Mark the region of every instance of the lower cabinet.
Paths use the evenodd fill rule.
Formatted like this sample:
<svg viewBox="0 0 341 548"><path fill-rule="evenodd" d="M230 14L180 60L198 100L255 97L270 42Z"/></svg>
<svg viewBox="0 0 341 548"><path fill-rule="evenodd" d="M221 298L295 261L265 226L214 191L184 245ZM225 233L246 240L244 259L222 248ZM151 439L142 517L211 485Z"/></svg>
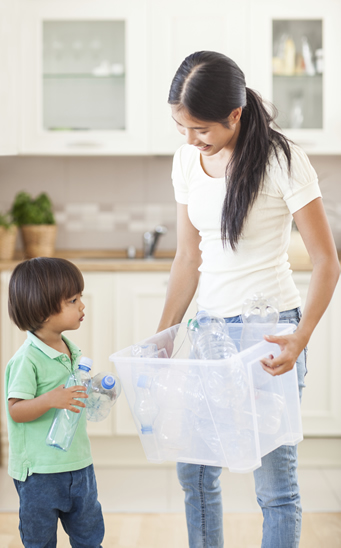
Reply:
<svg viewBox="0 0 341 548"><path fill-rule="evenodd" d="M161 272L84 272L85 287L83 298L85 306L85 319L79 330L64 333L81 348L83 354L93 359L92 377L100 371L115 372L115 365L108 359L112 353L152 336L156 331L165 301L169 273ZM308 374L306 378L306 388L303 393L302 408L303 432L309 436L341 436L341 400L338 389L341 385L341 373L338 343L340 324L341 283L339 283L331 303L312 336L308 349ZM88 423L88 430L91 437L95 462L108 465L112 463L139 462L143 459L143 452L139 445L137 432L123 391L107 420L96 423ZM1 275L1 374L3 379L7 362L25 340L26 334L18 330L8 318L7 303L10 272L5 270ZM1 394L1 442L2 464L7 462L7 430L4 400ZM294 278L302 297L302 304L304 308L311 272L294 272ZM196 310L194 298L183 321L194 317ZM135 460L127 455L135 452Z"/></svg>
<svg viewBox="0 0 341 548"><path fill-rule="evenodd" d="M341 436L341 400L340 396L341 376L339 339L341 331L340 307L341 303L341 282L339 281L330 305L317 326L308 344L307 361L308 374L305 379L306 387L303 391L301 410L302 410L303 433L307 436ZM303 311L308 289L309 282L311 276L310 272L296 272L293 277L301 295Z"/></svg>

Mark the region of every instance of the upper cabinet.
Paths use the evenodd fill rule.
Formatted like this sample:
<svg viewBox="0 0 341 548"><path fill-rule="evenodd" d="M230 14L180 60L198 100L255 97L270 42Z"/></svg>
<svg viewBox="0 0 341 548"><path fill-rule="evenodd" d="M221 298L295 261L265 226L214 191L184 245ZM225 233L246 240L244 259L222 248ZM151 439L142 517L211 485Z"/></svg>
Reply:
<svg viewBox="0 0 341 548"><path fill-rule="evenodd" d="M284 132L310 154L341 154L341 104L338 97L341 77L339 67L341 4L340 0L326 0L322 4L316 0L241 0L237 3L231 0L217 0L209 4L203 0L174 0L167 2L158 0L0 0L0 55L6 86L0 87L0 154L18 150L23 154L98 154L172 154L185 140L176 130L167 101L171 81L182 60L192 52L205 49L220 51L235 60L245 74L247 85L275 104L279 112L278 123Z"/></svg>
<svg viewBox="0 0 341 548"><path fill-rule="evenodd" d="M0 87L0 155L12 155L17 154L18 150L17 122L18 100L17 96L18 46L17 20L18 16L17 5L17 0L0 0L0 64L1 68Z"/></svg>
<svg viewBox="0 0 341 548"><path fill-rule="evenodd" d="M20 82L21 124L20 149L22 153L81 154L142 154L147 152L147 72L146 3L142 0L131 0L127 2L98 0L92 1L21 0L20 14L21 58Z"/></svg>
<svg viewBox="0 0 341 548"><path fill-rule="evenodd" d="M277 122L287 136L300 145L310 154L332 154L341 152L341 105L337 98L337 90L340 89L341 79L339 54L341 47L340 33L341 11L341 3L337 0L327 0L323 2L301 0L294 2L290 0L286 2L263 0L250 4L251 23L250 30L251 43L250 54L250 76L248 85L261 93L263 97L273 102L278 111Z"/></svg>
<svg viewBox="0 0 341 548"><path fill-rule="evenodd" d="M151 112L150 117L152 126L151 137L151 148L154 153L163 154L172 154L184 142L184 137L179 134L171 117L170 107L167 102L171 82L177 69L186 56L196 51L208 50L221 52L230 57L245 71L248 65L247 50L248 37L247 26L247 3L228 0L217 0L208 4L207 1L200 0L192 1L173 0L169 2L162 2L154 0L150 4L150 12L148 20L150 27L149 37L150 79Z"/></svg>

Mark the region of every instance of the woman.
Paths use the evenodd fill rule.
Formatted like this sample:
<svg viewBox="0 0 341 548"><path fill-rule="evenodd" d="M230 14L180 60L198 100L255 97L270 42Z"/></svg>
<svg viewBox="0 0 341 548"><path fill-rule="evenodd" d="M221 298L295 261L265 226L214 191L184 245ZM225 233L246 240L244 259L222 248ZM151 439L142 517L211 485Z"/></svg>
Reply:
<svg viewBox="0 0 341 548"><path fill-rule="evenodd" d="M219 53L203 51L192 54L184 60L175 75L170 88L169 101L176 126L188 142L175 153L172 176L177 204L177 251L172 267L165 305L159 327L159 332L181 321L196 291L200 277L198 308L223 317L229 322L239 322L243 302L257 292L276 297L279 303L280 321L289 321L298 325L294 334L283 336L267 336L266 340L277 343L281 350L280 356L263 360L262 366L270 375L281 375L297 365L300 396L306 371L304 350L314 329L328 306L338 279L340 270L336 250L324 210L316 174L304 152L271 127L273 120L258 94L246 87L243 73L232 60ZM264 516L262 548L293 548L299 545L302 514L297 476L297 447L282 446L263 458L261 467L254 472L257 499ZM190 548L219 548L223 546L221 490L219 480L222 468L178 463L177 468L179 480L184 490ZM300 310L300 298L292 278L286 252L289 244L292 216L301 234L312 261L313 270L303 317Z"/></svg>

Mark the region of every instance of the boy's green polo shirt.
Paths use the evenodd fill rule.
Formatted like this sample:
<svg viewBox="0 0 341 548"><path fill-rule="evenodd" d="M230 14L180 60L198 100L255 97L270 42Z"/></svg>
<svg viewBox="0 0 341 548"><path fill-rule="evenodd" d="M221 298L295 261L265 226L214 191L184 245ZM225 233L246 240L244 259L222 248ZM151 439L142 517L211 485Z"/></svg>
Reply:
<svg viewBox="0 0 341 548"><path fill-rule="evenodd" d="M65 337L63 337L70 351L72 359L48 346L33 334L28 331L27 339L7 365L5 376L5 393L9 443L9 460L8 471L9 475L18 480L25 481L27 476L33 473L53 473L78 470L91 464L92 460L89 440L86 430L86 414L82 413L71 447L67 452L47 446L45 440L55 412L55 408L50 410L34 421L23 423L15 423L8 412L8 398L33 399L65 383L71 371L77 367L81 353L80 349Z"/></svg>

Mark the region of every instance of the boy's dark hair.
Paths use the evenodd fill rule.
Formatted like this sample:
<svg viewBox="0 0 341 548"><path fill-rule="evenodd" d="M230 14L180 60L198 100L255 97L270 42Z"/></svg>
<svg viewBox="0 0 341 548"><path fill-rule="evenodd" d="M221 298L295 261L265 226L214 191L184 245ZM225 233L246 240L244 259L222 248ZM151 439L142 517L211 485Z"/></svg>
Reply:
<svg viewBox="0 0 341 548"><path fill-rule="evenodd" d="M82 292L84 288L84 280L80 271L72 262L59 258L52 258L40 257L24 261L16 266L10 279L8 308L10 317L21 330L33 332L40 328L45 320L52 315L61 312L62 301Z"/></svg>

